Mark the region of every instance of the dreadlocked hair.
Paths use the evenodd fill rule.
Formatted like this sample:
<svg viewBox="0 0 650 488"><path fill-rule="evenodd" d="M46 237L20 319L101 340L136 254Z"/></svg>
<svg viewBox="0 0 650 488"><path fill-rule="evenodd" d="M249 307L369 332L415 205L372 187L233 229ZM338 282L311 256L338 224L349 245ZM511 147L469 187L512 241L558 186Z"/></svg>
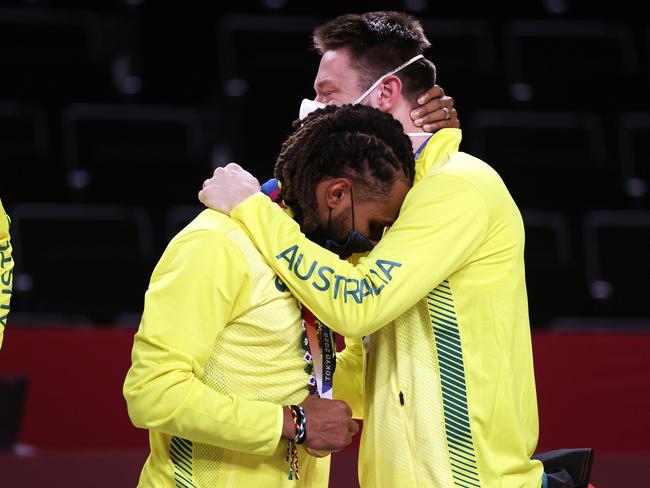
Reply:
<svg viewBox="0 0 650 488"><path fill-rule="evenodd" d="M295 219L302 225L304 232L314 231L318 227L316 192L317 184L325 180L342 177L348 178L353 182L355 195L361 201L384 199L389 194L396 179L404 178L410 186L413 182L415 164L410 140L404 133L402 125L389 114L383 113L376 109L360 105L346 105L339 107L331 105L311 113L307 118L294 122L294 132L285 140L275 166L275 176L281 183L284 202L293 209Z"/></svg>

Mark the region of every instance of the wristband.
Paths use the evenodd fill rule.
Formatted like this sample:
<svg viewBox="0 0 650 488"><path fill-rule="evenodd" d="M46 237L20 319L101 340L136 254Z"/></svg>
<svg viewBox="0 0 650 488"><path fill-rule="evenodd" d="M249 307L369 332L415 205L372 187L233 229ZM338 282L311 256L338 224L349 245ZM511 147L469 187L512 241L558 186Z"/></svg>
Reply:
<svg viewBox="0 0 650 488"><path fill-rule="evenodd" d="M304 410L300 405L290 405L289 408L292 414L295 430L295 436L293 442L296 444L303 444L306 440L307 436L306 425L306 418Z"/></svg>

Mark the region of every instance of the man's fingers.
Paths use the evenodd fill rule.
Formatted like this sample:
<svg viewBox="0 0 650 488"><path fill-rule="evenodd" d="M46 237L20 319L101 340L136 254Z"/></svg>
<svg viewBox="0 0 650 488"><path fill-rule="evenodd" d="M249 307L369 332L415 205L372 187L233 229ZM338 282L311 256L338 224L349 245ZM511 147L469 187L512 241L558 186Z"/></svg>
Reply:
<svg viewBox="0 0 650 488"><path fill-rule="evenodd" d="M353 420L352 419L349 425L349 432L353 435L355 435L359 430L359 426L357 422Z"/></svg>
<svg viewBox="0 0 650 488"><path fill-rule="evenodd" d="M445 114L442 118L437 120L433 119L432 122L426 123L421 128L426 132L434 132L440 129L452 127L453 128L460 128L460 123L456 109L451 108L453 109L449 109L449 119L446 119ZM444 110L442 112L444 115Z"/></svg>
<svg viewBox="0 0 650 488"><path fill-rule="evenodd" d="M345 402L341 400L327 400L329 401L332 408L337 407L335 408L343 409L347 414L350 418L352 415L352 411L349 405Z"/></svg>
<svg viewBox="0 0 650 488"><path fill-rule="evenodd" d="M411 117L414 121L415 125L420 125L425 122L423 122L423 118L426 117L431 116L432 113L436 113L440 110L442 106L442 102L440 98L436 98L431 100L419 107L415 109L411 113Z"/></svg>
<svg viewBox="0 0 650 488"><path fill-rule="evenodd" d="M229 170L227 171L234 170L244 170L241 166L236 163L232 162L231 162L223 166L219 166L214 169L213 173L213 177L223 173L224 171Z"/></svg>
<svg viewBox="0 0 650 488"><path fill-rule="evenodd" d="M230 178L239 176L238 175L254 177L240 166L236 163L231 162L224 166L217 167L213 172L213 176L211 178L204 180L202 188L213 184L223 178L230 177Z"/></svg>
<svg viewBox="0 0 650 488"><path fill-rule="evenodd" d="M207 206L207 197L206 193L204 189L203 189L198 192L198 198L200 202Z"/></svg>
<svg viewBox="0 0 650 488"><path fill-rule="evenodd" d="M438 110L434 112L429 113L421 118L413 122L416 126L421 127L426 131L426 126L429 124L434 124L440 122L446 122L452 119L452 111L455 109L448 109L445 107L443 107ZM446 124L445 127L449 126L449 124Z"/></svg>
<svg viewBox="0 0 650 488"><path fill-rule="evenodd" d="M454 107L455 103L454 99L452 97L446 96L442 96L444 97L441 97L442 106L446 107L450 109Z"/></svg>
<svg viewBox="0 0 650 488"><path fill-rule="evenodd" d="M442 109L431 112L418 119L414 121L414 124L419 127L422 127L428 124L434 123L442 120L446 120L446 112ZM451 109L450 111L450 117L451 115Z"/></svg>
<svg viewBox="0 0 650 488"><path fill-rule="evenodd" d="M430 100L444 96L444 91L439 85L434 85L432 88L418 98L417 101L419 105L423 105L429 102Z"/></svg>
<svg viewBox="0 0 650 488"><path fill-rule="evenodd" d="M428 123L436 122L440 120L449 120L454 106L454 100L450 97L442 97L430 101L418 108L414 109L411 113L411 115L415 125L420 127Z"/></svg>
<svg viewBox="0 0 650 488"><path fill-rule="evenodd" d="M350 406L346 403L343 404L345 405L347 414L351 417L352 415L352 411Z"/></svg>

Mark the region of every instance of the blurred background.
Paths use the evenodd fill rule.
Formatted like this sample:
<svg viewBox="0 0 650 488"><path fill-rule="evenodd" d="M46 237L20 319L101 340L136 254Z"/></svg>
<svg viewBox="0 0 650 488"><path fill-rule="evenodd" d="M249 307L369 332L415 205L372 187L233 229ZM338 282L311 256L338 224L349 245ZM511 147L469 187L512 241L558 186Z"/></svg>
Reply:
<svg viewBox="0 0 650 488"><path fill-rule="evenodd" d="M461 149L487 161L501 174L522 211L527 233L526 267L540 409L540 450L573 447L596 447L593 479L597 487L642 486L650 477L650 359L650 169L650 20L634 2L605 3L569 0L534 0L512 3L417 0L325 3L276 0L225 2L156 2L143 0L70 1L0 1L0 196L11 219L15 266L12 306L0 361L0 486L107 486L134 486L147 450L147 433L131 427L120 392L150 273L170 238L201 210L195 194L214 168L234 160L263 180L270 177L276 156L303 99L312 97L319 57L309 49L312 28L342 13L387 10L407 11L420 18L433 47L425 55L438 66L438 82L455 100L464 134ZM356 486L354 446L335 456L331 486ZM70 463L84 467L83 473L63 468Z"/></svg>

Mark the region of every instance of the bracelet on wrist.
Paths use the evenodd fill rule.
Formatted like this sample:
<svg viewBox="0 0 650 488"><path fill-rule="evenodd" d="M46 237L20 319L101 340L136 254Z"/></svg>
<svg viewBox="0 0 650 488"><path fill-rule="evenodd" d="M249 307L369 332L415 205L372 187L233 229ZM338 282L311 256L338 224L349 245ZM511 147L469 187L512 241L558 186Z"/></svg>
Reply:
<svg viewBox="0 0 650 488"><path fill-rule="evenodd" d="M306 419L304 409L299 405L290 405L289 408L291 412L294 424L295 430L295 434L293 442L297 444L303 444L305 441L307 436L306 425Z"/></svg>

